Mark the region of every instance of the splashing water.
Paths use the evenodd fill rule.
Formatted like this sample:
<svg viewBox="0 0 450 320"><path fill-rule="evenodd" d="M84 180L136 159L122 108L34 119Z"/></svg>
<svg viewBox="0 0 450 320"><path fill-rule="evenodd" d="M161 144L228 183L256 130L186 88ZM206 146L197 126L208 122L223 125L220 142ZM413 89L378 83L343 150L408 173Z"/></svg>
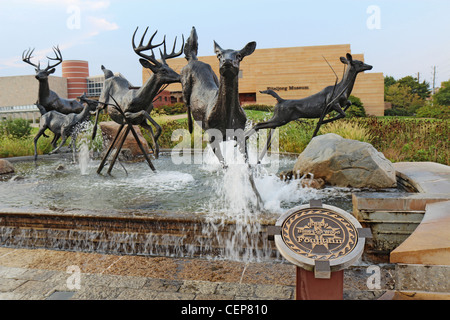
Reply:
<svg viewBox="0 0 450 320"><path fill-rule="evenodd" d="M78 155L78 162L80 170L81 175L85 175L89 174L88 170L90 161L90 154L89 147L88 143L86 139L82 139L81 141L79 150Z"/></svg>
<svg viewBox="0 0 450 320"><path fill-rule="evenodd" d="M259 194L258 187L255 191L254 174L253 169L246 163L243 156L234 145L234 141L221 143L221 148L227 166L224 170L210 148L204 157L203 170L213 171L218 170L217 178L211 186L212 196L209 205L207 217L203 232L208 237L216 237L220 234L220 238L216 238L219 245L223 249L220 254L228 259L248 261L261 260L271 252L269 243L261 238L261 220L264 216L264 212L260 210L258 200ZM232 227L226 235L221 234L217 230ZM250 150L249 159L257 159Z"/></svg>

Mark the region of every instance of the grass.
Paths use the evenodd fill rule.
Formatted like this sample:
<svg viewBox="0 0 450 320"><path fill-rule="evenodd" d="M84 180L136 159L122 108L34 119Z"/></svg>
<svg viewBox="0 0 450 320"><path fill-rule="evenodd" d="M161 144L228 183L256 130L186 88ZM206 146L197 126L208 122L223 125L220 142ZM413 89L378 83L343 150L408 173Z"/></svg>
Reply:
<svg viewBox="0 0 450 320"><path fill-rule="evenodd" d="M322 126L318 134L336 133L346 138L368 142L393 162L408 161L431 161L449 165L449 120L396 117L368 117L366 118L346 118ZM278 135L279 151L284 152L301 153L309 142L318 120L306 120L304 121L293 121L279 128ZM30 136L24 139L17 139L0 137L0 157L4 158L8 157L34 155L33 138L38 128L33 128ZM159 139L160 148L172 148L179 144L180 140L172 141L172 132L178 129L188 130L187 118L172 120L166 116L160 115L153 118L162 126L162 133ZM272 112L250 110L246 110L248 118L253 124L270 119ZM50 132L50 138L41 137L38 142L38 154L51 152L51 139L53 135ZM260 139L264 139L267 130L261 130ZM152 141L146 131L142 130L147 140ZM94 143L98 148L101 144L101 140ZM194 145L193 137L191 137L191 145ZM205 147L206 143L202 141L202 146Z"/></svg>
<svg viewBox="0 0 450 320"><path fill-rule="evenodd" d="M319 134L335 133L347 139L357 140L360 141L370 143L373 139L369 129L360 125L360 124L354 122L342 121L337 121L329 123L322 125L320 129Z"/></svg>
<svg viewBox="0 0 450 320"><path fill-rule="evenodd" d="M33 139L37 132L39 128L32 128L30 135L28 137L17 139L18 138L6 137L4 136L0 137L0 158L24 156L34 155L34 144ZM43 137L38 140L37 146L38 154L48 153L52 150L51 143L53 136L51 133L50 138L45 138Z"/></svg>
<svg viewBox="0 0 450 320"><path fill-rule="evenodd" d="M430 161L450 165L449 139L449 120L426 118L402 117L365 117L363 118L346 118L322 126L318 134L335 133L347 138L371 143L377 150L381 152L392 162L401 162ZM301 123L294 121L289 123L279 129L280 143L280 151L286 152L301 153L309 142L318 120L305 120ZM252 111L247 113L248 117L256 122L264 121L271 117L271 112Z"/></svg>

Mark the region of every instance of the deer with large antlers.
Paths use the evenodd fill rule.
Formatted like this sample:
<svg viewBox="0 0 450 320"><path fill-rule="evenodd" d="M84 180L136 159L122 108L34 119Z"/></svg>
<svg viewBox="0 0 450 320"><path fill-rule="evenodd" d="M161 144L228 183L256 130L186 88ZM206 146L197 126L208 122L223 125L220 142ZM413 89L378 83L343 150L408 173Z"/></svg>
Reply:
<svg viewBox="0 0 450 320"><path fill-rule="evenodd" d="M125 124L139 125L149 131L153 140L155 156L158 156L159 150L158 139L162 130L158 123L149 115L153 108L153 101L163 86L180 81L180 76L168 66L167 60L182 55L184 44L184 37L183 37L181 51L175 52L176 44L176 39L171 53L167 53L165 38L160 44L151 44L156 35L157 31L152 35L147 45L142 45L148 29L147 27L138 46L135 45L135 36L138 29L137 27L132 38L132 45L135 53L142 58L139 60L143 67L150 69L153 74L140 89L130 89L130 84L123 76L116 76L109 70L101 66L105 76L104 86L99 99L100 103L104 104L108 109L108 113L115 122L121 125L119 132ZM153 49L163 46L164 53L160 48L161 61L156 60ZM153 129L147 122L147 120L156 127L156 134L153 133ZM111 98L116 100L117 104L113 103ZM143 53L150 50L151 54ZM120 110L116 109L119 105Z"/></svg>
<svg viewBox="0 0 450 320"><path fill-rule="evenodd" d="M245 113L239 103L238 80L240 62L247 56L253 53L256 47L256 42L250 42L241 50L223 49L214 41L214 49L219 61L220 81L215 74L210 65L198 60L197 56L198 44L198 39L195 27L193 27L190 36L186 42L185 49L185 54L188 64L182 68L180 73L183 90L183 98L188 109L188 115L189 129L191 133L193 129L192 122L192 118L201 125L204 130L215 129L216 135L209 135L210 143L216 155L221 163L224 163L223 156L218 145L219 140L224 142L227 138L227 129L239 130L244 130L247 118Z"/></svg>
<svg viewBox="0 0 450 320"><path fill-rule="evenodd" d="M36 78L39 82L38 100L36 104L40 106L39 111L40 109L41 114L54 110L63 114L78 113L83 112L83 105L75 99L68 99L60 98L57 93L51 90L49 86L48 77L55 72L55 67L62 63L63 59L59 48L54 46L53 50L56 56L53 58L47 56L48 60L58 61L54 64L48 63L47 67L43 69L40 68L40 61L37 65L31 61L32 56L34 49L25 50L22 55L22 60L26 63L35 67L36 74Z"/></svg>

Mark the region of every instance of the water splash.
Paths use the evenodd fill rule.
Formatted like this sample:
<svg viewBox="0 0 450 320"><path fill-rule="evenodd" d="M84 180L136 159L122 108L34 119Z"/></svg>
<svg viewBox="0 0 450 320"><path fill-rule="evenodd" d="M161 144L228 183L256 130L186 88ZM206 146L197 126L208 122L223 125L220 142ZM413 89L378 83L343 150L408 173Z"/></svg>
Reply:
<svg viewBox="0 0 450 320"><path fill-rule="evenodd" d="M78 163L80 170L81 175L87 175L89 174L88 167L89 169L90 157L90 152L88 142L86 139L82 139L80 143L80 145L78 155Z"/></svg>
<svg viewBox="0 0 450 320"><path fill-rule="evenodd" d="M261 237L262 227L261 223L264 213L259 206L257 191L253 187L252 180L254 176L253 170L245 161L244 157L235 146L234 140L220 144L227 167L223 168L211 150L209 149L204 157L203 170L212 172L216 170L217 177L211 185L211 199L206 217L206 222L202 232L208 237L215 237L218 245L222 249L218 256L231 260L255 261L263 259L272 252L270 244ZM224 229L228 229L227 234L219 231ZM253 152L251 152L251 158L255 158Z"/></svg>

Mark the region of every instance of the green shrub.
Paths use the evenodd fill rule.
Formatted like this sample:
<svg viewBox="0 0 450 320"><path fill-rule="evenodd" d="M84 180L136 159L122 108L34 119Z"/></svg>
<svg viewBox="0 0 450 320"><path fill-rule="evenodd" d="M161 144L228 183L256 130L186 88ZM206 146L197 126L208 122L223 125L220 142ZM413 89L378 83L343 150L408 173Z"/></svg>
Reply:
<svg viewBox="0 0 450 320"><path fill-rule="evenodd" d="M410 116L411 114L407 109L399 107L392 107L391 109L387 109L384 111L384 115L387 116Z"/></svg>
<svg viewBox="0 0 450 320"><path fill-rule="evenodd" d="M345 113L346 113L347 117L365 117L367 116L365 111L364 106L362 102L358 97L351 95L348 100L352 101L352 105L347 109Z"/></svg>
<svg viewBox="0 0 450 320"><path fill-rule="evenodd" d="M30 123L29 121L24 119L19 118L17 119L7 119L0 122L0 136L4 136L12 138L19 139L25 138L29 136L32 128L31 129Z"/></svg>
<svg viewBox="0 0 450 320"><path fill-rule="evenodd" d="M418 109L416 115L417 117L428 118L449 119L450 119L450 107L448 106L443 106L435 104L433 105L429 104Z"/></svg>
<svg viewBox="0 0 450 320"><path fill-rule="evenodd" d="M161 114L172 115L179 114L187 112L187 108L184 104L184 103L179 102L177 103L168 105L164 105L157 108L154 108L153 112L154 112L157 114Z"/></svg>

